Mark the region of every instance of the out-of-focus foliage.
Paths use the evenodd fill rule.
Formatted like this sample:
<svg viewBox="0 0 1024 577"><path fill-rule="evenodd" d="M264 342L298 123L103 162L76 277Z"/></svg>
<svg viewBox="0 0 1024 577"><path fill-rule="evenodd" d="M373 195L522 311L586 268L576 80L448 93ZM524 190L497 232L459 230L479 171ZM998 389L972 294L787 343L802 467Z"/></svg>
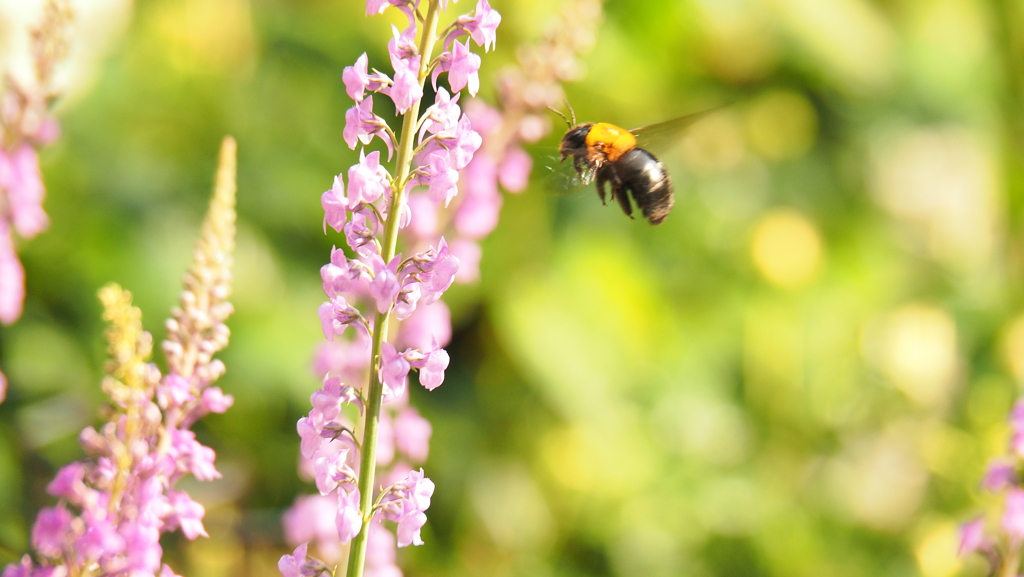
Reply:
<svg viewBox="0 0 1024 577"><path fill-rule="evenodd" d="M455 333L448 377L440 390L413 393L435 430L427 473L438 483L423 546L400 553L407 576L947 576L982 573L980 560L956 560L955 524L991 504L976 489L986 459L1004 447L1006 414L1024 377L1024 260L1022 252L1024 13L1010 0L675 0L608 3L585 79L567 89L579 118L632 127L731 102L658 154L676 181L674 213L658 228L601 205L592 189L554 198L538 183L506 201L498 230L484 243L481 285L452 289ZM97 419L102 352L98 286L113 280L132 290L157 340L164 334L156 319L174 303L208 195L219 139L228 132L239 140L238 240L232 336L223 388L237 399L229 413L204 419L199 437L218 451L223 479L189 489L207 508L208 540L164 542L175 567L188 577L273 576L283 547L279 516L298 493L315 490L295 475L298 440L294 427L317 383L308 366L319 335L320 269L337 237L322 235L319 194L358 157L341 140L347 99L340 71L364 52L385 63L390 21L363 17L364 2L335 0L139 0L92 77L62 105L63 137L42 155L52 229L20 247L29 278L26 314L17 325L0 330L0 360L12 384L0 411L0 565L21 555L35 511L52 501L42 490L58 466L81 455L75 433ZM483 99L494 94L487 79L544 29L559 2L492 0L504 16L496 51L483 56ZM557 147L557 133L533 148L539 168ZM86 38L110 33L99 25L82 30Z"/></svg>

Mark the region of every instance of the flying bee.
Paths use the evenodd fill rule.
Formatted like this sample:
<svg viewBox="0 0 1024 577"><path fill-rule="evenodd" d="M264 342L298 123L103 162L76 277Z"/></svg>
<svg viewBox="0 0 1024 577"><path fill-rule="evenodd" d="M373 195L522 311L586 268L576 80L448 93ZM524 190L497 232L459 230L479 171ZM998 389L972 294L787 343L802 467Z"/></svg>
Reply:
<svg viewBox="0 0 1024 577"><path fill-rule="evenodd" d="M606 183L611 185L611 197L616 200L625 214L632 218L632 206L629 199L630 194L637 207L652 225L660 224L668 215L674 204L673 187L671 179L661 162L652 154L639 146L637 139L647 140L671 134L691 124L711 110L631 130L626 130L610 123L577 123L573 108L567 104L572 119L553 108L549 108L565 120L569 128L558 147L562 161L571 156L577 182L586 185L595 180L599 198L606 205Z"/></svg>

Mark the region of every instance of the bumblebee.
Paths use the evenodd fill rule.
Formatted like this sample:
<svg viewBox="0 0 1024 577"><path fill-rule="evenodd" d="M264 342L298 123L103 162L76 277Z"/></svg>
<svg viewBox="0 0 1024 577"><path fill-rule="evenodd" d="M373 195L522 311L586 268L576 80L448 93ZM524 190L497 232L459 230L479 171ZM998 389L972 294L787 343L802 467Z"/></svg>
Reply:
<svg viewBox="0 0 1024 577"><path fill-rule="evenodd" d="M573 168L583 185L595 180L599 197L604 205L607 200L606 185L610 184L612 198L616 200L625 214L631 218L633 211L629 196L646 219L653 225L660 224L668 215L674 204L672 180L662 164L655 156L637 144L637 135L653 135L671 132L689 125L708 111L629 131L609 123L588 123L576 124L575 114L570 106L571 120L559 111L550 109L565 120L569 127L559 147L562 162L572 156Z"/></svg>

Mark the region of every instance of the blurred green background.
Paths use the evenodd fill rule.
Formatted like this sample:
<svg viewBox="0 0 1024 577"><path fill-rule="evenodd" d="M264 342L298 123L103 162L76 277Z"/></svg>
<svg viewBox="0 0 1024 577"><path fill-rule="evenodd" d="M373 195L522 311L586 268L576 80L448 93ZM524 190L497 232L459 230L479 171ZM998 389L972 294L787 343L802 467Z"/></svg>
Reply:
<svg viewBox="0 0 1024 577"><path fill-rule="evenodd" d="M589 74L566 90L580 118L636 127L731 101L659 155L676 181L674 213L658 228L600 205L591 189L556 198L535 183L523 194L506 196L500 225L484 243L481 282L449 291L455 328L447 382L433 393L413 390L413 401L435 426L427 474L438 484L421 547L399 552L406 576L946 576L983 573L980 559L956 560L956 523L999 504L976 491L986 460L1006 448L1005 418L1024 376L1024 119L1024 3L1006 0L677 0L607 3L596 46L584 59ZM322 232L319 196L357 157L341 139L348 100L340 73L362 53L382 64L393 17L365 18L362 0L96 0L107 11L82 30L82 42L108 45L58 110L65 134L42 155L51 230L20 246L29 281L25 317L0 331L0 364L11 379L8 401L0 405L0 565L21 556L37 509L53 502L43 489L59 465L81 457L76 432L97 420L104 350L97 289L112 280L133 291L147 327L160 341L206 207L220 138L228 132L239 142L239 226L232 342L221 356L229 370L221 384L237 401L231 411L202 420L198 437L217 450L224 479L188 487L207 508L208 539L165 538L166 560L185 577L272 576L284 547L279 517L298 494L315 491L296 474L296 424L318 382L309 367L314 347L323 339L315 309L323 301L318 270L340 237ZM496 51L483 55L481 99L494 102L493 75L550 26L561 1L492 0L503 16ZM532 147L538 165L557 148L558 133ZM448 15L473 9L463 0Z"/></svg>

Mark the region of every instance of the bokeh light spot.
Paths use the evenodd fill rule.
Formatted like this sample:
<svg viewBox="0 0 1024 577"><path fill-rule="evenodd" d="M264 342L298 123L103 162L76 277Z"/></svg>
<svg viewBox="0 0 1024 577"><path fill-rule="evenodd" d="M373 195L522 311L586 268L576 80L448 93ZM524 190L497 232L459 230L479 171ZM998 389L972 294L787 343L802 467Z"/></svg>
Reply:
<svg viewBox="0 0 1024 577"><path fill-rule="evenodd" d="M764 158L774 161L780 161L796 159L806 154L812 147L816 138L818 123L817 115L812 105L806 97L799 93L791 91L772 91L757 98L751 103L746 116L746 124L747 132L752 149Z"/></svg>
<svg viewBox="0 0 1024 577"><path fill-rule="evenodd" d="M764 217L755 227L751 242L751 252L754 263L761 274L770 282L783 288L797 288L803 286L813 279L820 268L823 256L821 237L816 227L805 217L799 213L791 210L779 210Z"/></svg>

